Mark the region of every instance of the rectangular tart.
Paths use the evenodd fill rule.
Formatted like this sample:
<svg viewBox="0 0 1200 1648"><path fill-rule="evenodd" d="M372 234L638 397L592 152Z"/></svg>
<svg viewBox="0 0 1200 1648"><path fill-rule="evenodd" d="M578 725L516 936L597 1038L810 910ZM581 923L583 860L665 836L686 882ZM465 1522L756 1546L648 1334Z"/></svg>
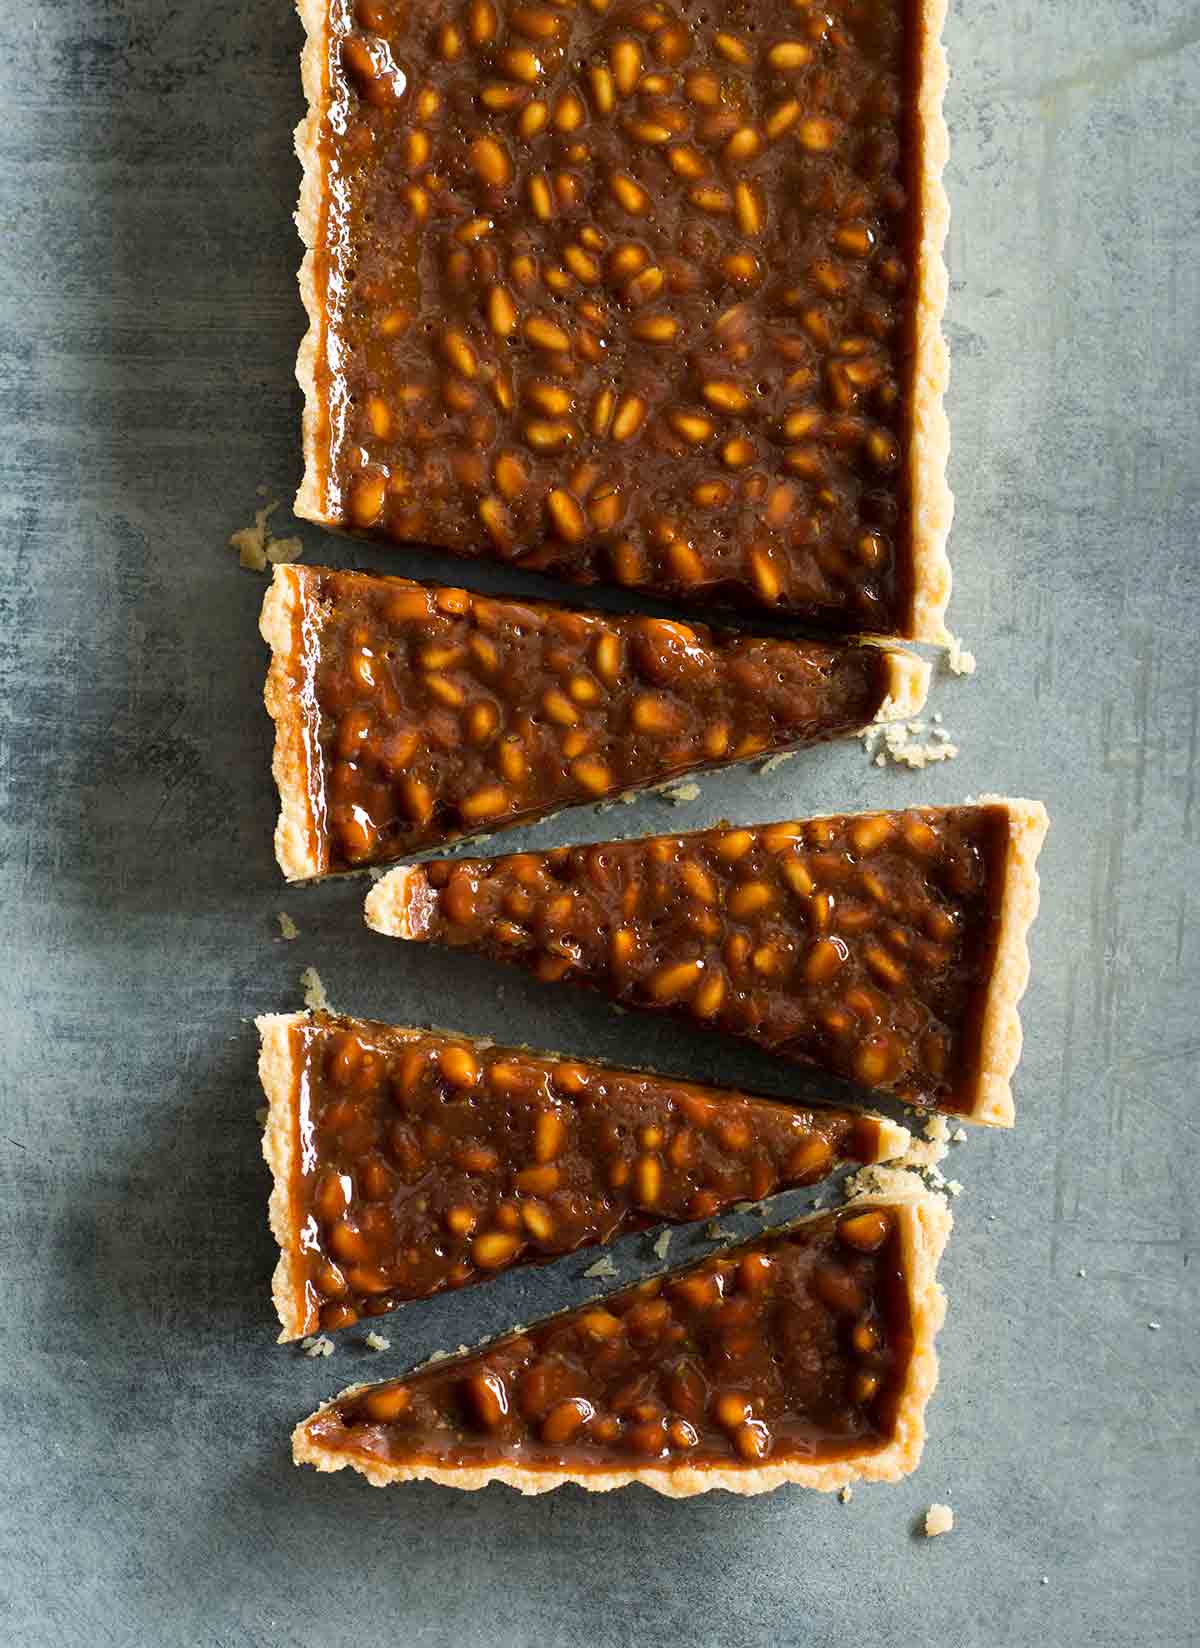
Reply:
<svg viewBox="0 0 1200 1648"><path fill-rule="evenodd" d="M666 1012L748 1039L772 1053L818 1066L840 1077L979 1122L1009 1126L1015 1116L1010 1082L1022 1048L1018 1004L1029 977L1027 934L1039 904L1036 860L1048 823L1041 803L986 797L976 804L823 818L628 840L490 858L439 860L392 870L371 889L366 901L366 922L388 936L463 946L528 967L544 982L568 981L596 988L624 1006Z"/></svg>
<svg viewBox="0 0 1200 1648"><path fill-rule="evenodd" d="M953 508L946 482L948 357L940 327L946 292L943 0L712 1L700 15L672 0L567 5L558 0L300 0L308 114L296 133L304 174L297 221L307 248L299 280L310 323L296 366L305 399L299 515L325 526L492 559L585 583L607 581L661 595L782 611L838 632L866 630L941 643L951 579L944 547Z"/></svg>
<svg viewBox="0 0 1200 1648"><path fill-rule="evenodd" d="M326 1472L351 1467L377 1486L420 1478L467 1490L498 1481L532 1494L570 1483L598 1492L638 1482L668 1496L685 1497L719 1488L750 1495L790 1482L829 1492L856 1480L895 1481L916 1467L924 1445L926 1404L938 1380L934 1338L944 1319L945 1299L935 1273L952 1221L942 1201L916 1193L818 1214L688 1267L531 1326L394 1382L350 1388L296 1427L292 1457Z"/></svg>
<svg viewBox="0 0 1200 1648"><path fill-rule="evenodd" d="M289 565L277 567L262 607L261 630L273 650L264 698L276 725L274 771L281 799L275 853L288 879L303 879L389 861L469 834L530 821L568 804L602 800L706 767L778 753L861 729L876 719L912 717L924 702L930 667L911 653L868 643L755 637L646 617L619 617L358 573Z"/></svg>
<svg viewBox="0 0 1200 1648"><path fill-rule="evenodd" d="M847 1162L871 1163L897 1157L911 1141L906 1129L884 1118L829 1108L803 1108L755 1096L445 1034L314 1013L260 1017L260 1075L269 1105L263 1147L274 1178L269 1217L281 1251L272 1291L286 1341L382 1314L400 1304L487 1279L514 1265L541 1262L648 1226L656 1221L712 1218L740 1202L760 1200L786 1187L814 1183Z"/></svg>

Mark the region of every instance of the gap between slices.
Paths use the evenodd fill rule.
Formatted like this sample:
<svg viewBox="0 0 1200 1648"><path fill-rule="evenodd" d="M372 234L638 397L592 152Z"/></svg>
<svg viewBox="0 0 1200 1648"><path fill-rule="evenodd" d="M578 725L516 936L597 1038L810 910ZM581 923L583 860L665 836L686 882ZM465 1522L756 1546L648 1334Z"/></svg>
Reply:
<svg viewBox="0 0 1200 1648"><path fill-rule="evenodd" d="M665 1220L704 1219L791 1186L815 1183L846 1162L870 1164L900 1156L911 1140L906 1129L884 1118L829 1108L802 1108L737 1092L449 1035L315 1013L263 1016L260 1073L268 1104L263 1150L274 1176L269 1218L281 1252L272 1290L286 1341L379 1315L401 1303L485 1280L514 1265L541 1262Z"/></svg>
<svg viewBox="0 0 1200 1648"><path fill-rule="evenodd" d="M577 580L793 613L842 632L865 629L943 643L949 593L945 309L944 0L829 0L818 9L762 0L748 28L743 8L717 3L702 17L665 1L601 9L476 0L464 15L433 22L401 0L301 0L309 113L296 135L305 174L297 220L308 250L299 277L310 324L296 367L305 398L305 473L295 509L302 518L386 540L418 542Z"/></svg>
<svg viewBox="0 0 1200 1648"><path fill-rule="evenodd" d="M921 710L930 666L910 653L876 644L757 637L648 617L623 617L319 567L280 566L263 603L261 631L273 649L264 698L277 727L273 767L281 801L275 852L289 880L380 864L470 834L528 822L566 805L602 801L697 770L782 753Z"/></svg>
<svg viewBox="0 0 1200 1648"><path fill-rule="evenodd" d="M975 804L783 822L477 859L439 860L391 871L367 894L366 922L389 937L443 942L522 964L543 981L587 984L626 1006L665 1012L751 1040L763 1049L916 1103L996 1126L1013 1123L1011 1080L1022 1048L1018 1005L1029 975L1027 936L1039 902L1036 860L1048 823L1040 802L985 797Z"/></svg>
<svg viewBox="0 0 1200 1648"><path fill-rule="evenodd" d="M293 1458L327 1472L352 1467L375 1485L421 1478L471 1490L497 1480L532 1494L572 1482L596 1491L637 1482L680 1498L716 1488L754 1494L790 1481L830 1492L858 1479L894 1481L917 1466L925 1437L925 1407L937 1381L935 1338L946 1309L935 1271L952 1223L948 1209L935 1198L916 1193L903 1198L860 1202L836 1213L818 1214L682 1269L517 1331L476 1351L430 1364L403 1380L348 1389L296 1428Z"/></svg>

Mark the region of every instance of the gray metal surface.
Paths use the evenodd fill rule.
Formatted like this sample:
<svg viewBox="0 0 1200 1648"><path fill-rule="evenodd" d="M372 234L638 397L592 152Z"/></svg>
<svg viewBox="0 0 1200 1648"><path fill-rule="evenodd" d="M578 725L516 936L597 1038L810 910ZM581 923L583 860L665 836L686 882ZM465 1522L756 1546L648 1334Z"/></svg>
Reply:
<svg viewBox="0 0 1200 1648"><path fill-rule="evenodd" d="M1046 797L1053 811L1015 1134L958 1145L948 1168L966 1185L945 1270L951 1306L925 1464L900 1487L859 1489L850 1505L799 1491L671 1505L637 1489L607 1498L390 1490L292 1469L287 1431L324 1395L588 1291L583 1260L409 1311L390 1323L391 1353L349 1348L315 1363L274 1345L250 1014L297 1003L299 969L316 962L337 1005L396 1019L451 1018L464 1028L786 1089L787 1076L752 1057L442 953L387 944L362 930L358 884L285 893L274 871L256 580L222 546L267 489L287 499L297 479L292 124L298 115L297 28L285 5L231 0L9 0L0 10L0 470L3 747L0 1171L0 1642L41 1645L421 1644L774 1645L829 1643L1181 1647L1197 1634L1197 999L1200 896L1196 541L1200 14L1181 0L956 5L950 25L955 598L951 619L981 660L975 680L940 679L934 701L963 748L957 763L921 774L873 769L853 742L756 777L711 779L694 805L575 813L524 837L536 841L1003 790ZM308 558L381 565L388 558L308 532ZM932 1499L954 1505L956 1532L923 1542L913 1526ZM278 909L300 924L295 943L278 939Z"/></svg>

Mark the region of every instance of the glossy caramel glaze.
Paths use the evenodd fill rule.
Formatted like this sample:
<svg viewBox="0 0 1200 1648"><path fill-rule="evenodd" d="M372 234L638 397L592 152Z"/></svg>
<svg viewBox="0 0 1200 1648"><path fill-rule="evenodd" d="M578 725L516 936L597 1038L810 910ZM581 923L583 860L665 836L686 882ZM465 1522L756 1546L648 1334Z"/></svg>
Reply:
<svg viewBox="0 0 1200 1648"><path fill-rule="evenodd" d="M816 1462L871 1452L890 1441L912 1345L902 1254L893 1212L878 1207L833 1214L709 1259L700 1265L537 1324L472 1354L437 1363L412 1377L348 1394L307 1422L308 1437L322 1448L377 1463L476 1466L507 1462L536 1469L601 1472L630 1464L725 1468L799 1459Z"/></svg>
<svg viewBox="0 0 1200 1648"><path fill-rule="evenodd" d="M662 0L623 0L603 8L494 0L330 1L329 105L319 133L326 202L317 245L317 287L326 311L316 372L321 519L383 538L424 542L585 582L605 580L673 596L787 610L830 627L908 634L914 583L908 459L914 339L918 92L925 46L914 0L714 1L703 13Z"/></svg>
<svg viewBox="0 0 1200 1648"><path fill-rule="evenodd" d="M879 1120L832 1109L802 1109L740 1093L456 1038L319 1014L290 1025L292 1162L287 1231L298 1333L343 1327L401 1303L478 1281L515 1264L541 1261L661 1220L699 1219L827 1175L841 1161L873 1162L881 1149Z"/></svg>
<svg viewBox="0 0 1200 1648"><path fill-rule="evenodd" d="M892 658L876 646L744 636L653 618L619 618L538 602L489 598L464 590L318 568L287 568L297 591L288 684L291 706L307 727L311 863L322 873L383 862L468 832L516 824L570 803L601 800L702 767L784 751L866 726L885 704L892 678Z"/></svg>
<svg viewBox="0 0 1200 1648"><path fill-rule="evenodd" d="M981 1023L992 978L1007 874L1008 808L998 803L801 821L472 860L440 860L395 875L408 909L398 913L402 937L433 938L525 964L546 982L569 981L597 987L629 1006L669 1011L915 1102L970 1112L979 1072Z"/></svg>

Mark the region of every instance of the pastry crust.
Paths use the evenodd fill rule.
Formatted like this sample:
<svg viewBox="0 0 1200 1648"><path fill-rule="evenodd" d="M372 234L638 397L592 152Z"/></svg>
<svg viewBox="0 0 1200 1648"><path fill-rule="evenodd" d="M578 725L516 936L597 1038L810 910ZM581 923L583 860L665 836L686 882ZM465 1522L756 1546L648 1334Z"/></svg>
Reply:
<svg viewBox="0 0 1200 1648"><path fill-rule="evenodd" d="M294 514L299 518L330 526L339 524L327 500L323 476L328 463L329 417L319 394L316 379L317 362L325 350L328 319L323 286L317 284L328 194L319 136L329 97L330 0L296 0L297 11L307 36L301 55L302 84L308 111L294 131L295 150L302 166L302 179L295 221L306 250L297 277L309 325L298 352L295 371L304 399L302 425L304 472L294 503Z"/></svg>
<svg viewBox="0 0 1200 1648"><path fill-rule="evenodd" d="M1042 802L985 795L978 804L1001 807L1008 813L1008 842L997 920L994 956L981 1017L981 1030L969 1107L954 1112L966 1120L999 1127L1012 1127L1016 1115L1010 1082L1020 1057L1023 1040L1018 1008L1029 979L1028 933L1039 906L1038 854L1048 828L1048 816ZM386 936L414 941L426 939L437 897L421 864L395 868L373 885L364 903L366 925Z"/></svg>
<svg viewBox="0 0 1200 1648"><path fill-rule="evenodd" d="M288 881L304 880L320 875L327 866L326 842L313 814L314 784L323 785L323 772L310 758L317 726L303 691L305 631L303 619L307 570L291 565L278 565L263 602L260 617L260 633L273 651L264 688L264 703L275 725L272 771L281 803L274 837L275 855Z"/></svg>
<svg viewBox="0 0 1200 1648"><path fill-rule="evenodd" d="M355 1458L324 1446L309 1433L310 1424L335 1403L367 1387L350 1386L294 1429L293 1461L327 1473L351 1467L376 1487L409 1480L426 1480L465 1490L475 1490L499 1481L526 1494L541 1494L570 1482L597 1493L638 1482L671 1498L685 1498L720 1488L741 1495L757 1494L791 1483L830 1493L856 1481L897 1481L918 1465L925 1440L925 1408L937 1382L936 1336L945 1318L946 1300L935 1274L952 1226L952 1217L944 1202L917 1189L907 1197L856 1201L855 1208L877 1205L891 1207L898 1217L913 1343L906 1379L898 1400L894 1436L883 1449L818 1463L794 1461L758 1466L701 1469L684 1466L674 1470L634 1466L602 1472L573 1473L567 1468L542 1470L513 1463L461 1468L428 1464L394 1464Z"/></svg>
<svg viewBox="0 0 1200 1648"><path fill-rule="evenodd" d="M949 383L949 352L941 329L949 285L943 251L951 214L942 178L950 148L943 106L949 70L942 40L948 0L922 0L915 13L921 33L919 81L914 109L917 171L915 182L919 231L914 270L913 360L910 390L908 467L911 505L911 603L908 621L900 633L912 639L945 645L951 640L944 621L952 582L946 545L955 506L946 476L951 437L943 400Z"/></svg>
<svg viewBox="0 0 1200 1648"><path fill-rule="evenodd" d="M274 1178L268 1206L270 1227L281 1252L272 1280L272 1296L282 1327L277 1341L281 1343L297 1339L317 1325L306 1320L304 1279L297 1265L297 1235L291 1213L291 1185L299 1154L298 1115L295 1097L296 1068L291 1033L294 1026L306 1022L306 1014L262 1015L255 1021L261 1038L258 1072L267 1101L268 1110L262 1141L263 1154Z"/></svg>
<svg viewBox="0 0 1200 1648"><path fill-rule="evenodd" d="M931 677L931 664L915 654L887 646L884 697L874 718L876 723L910 719L921 712L926 700Z"/></svg>
<svg viewBox="0 0 1200 1648"><path fill-rule="evenodd" d="M943 401L949 382L949 351L941 328L949 286L943 252L951 214L942 178L950 149L943 108L949 69L942 40L948 0L922 0L914 10L915 25L921 32L918 81L913 108L916 157L914 188L920 230L914 257L913 344L907 465L910 494L910 604L907 619L897 626L900 637L946 645L951 638L944 621L953 581L946 549L955 504L946 479L951 435ZM308 113L295 130L295 148L303 170L296 224L306 251L297 277L309 324L298 353L295 373L304 397L302 428L304 474L292 509L297 517L336 529L345 529L337 501L329 497L330 416L316 385L317 362L328 348L329 314L324 283L317 280L324 242L329 192L319 137L330 99L331 0L295 0L307 36L300 63Z"/></svg>
<svg viewBox="0 0 1200 1648"><path fill-rule="evenodd" d="M978 1072L972 1108L965 1113L966 1119L992 1126L1011 1127L1016 1119L1011 1080L1021 1056L1023 1037L1018 1008L1030 975L1028 934L1039 908L1040 888L1036 862L1050 823L1045 806L1037 801L981 795L980 804L1005 806L1009 817L1009 834L992 974L982 1017L978 1054Z"/></svg>

